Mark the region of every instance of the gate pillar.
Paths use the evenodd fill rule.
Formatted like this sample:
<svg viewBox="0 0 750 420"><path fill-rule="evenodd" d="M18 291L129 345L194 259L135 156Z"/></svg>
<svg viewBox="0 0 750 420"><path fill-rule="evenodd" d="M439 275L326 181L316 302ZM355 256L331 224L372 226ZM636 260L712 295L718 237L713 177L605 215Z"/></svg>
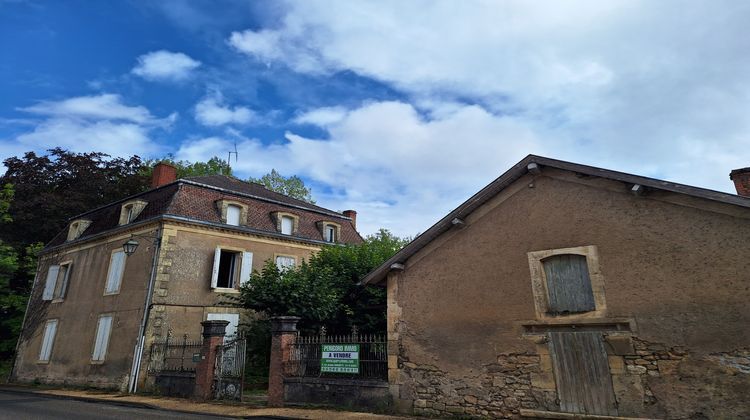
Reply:
<svg viewBox="0 0 750 420"><path fill-rule="evenodd" d="M201 359L196 366L195 379L194 397L201 400L205 400L212 399L213 395L212 387L214 382L215 368L217 353L217 347L222 344L227 326L230 322L223 320L210 320L201 322L203 329L203 346L201 350Z"/></svg>
<svg viewBox="0 0 750 420"><path fill-rule="evenodd" d="M302 318L293 316L280 316L271 318L272 342L270 356L268 396L268 405L271 407L280 407L284 405L284 385L285 367L290 358L291 350L291 346L296 342L297 332L296 323Z"/></svg>

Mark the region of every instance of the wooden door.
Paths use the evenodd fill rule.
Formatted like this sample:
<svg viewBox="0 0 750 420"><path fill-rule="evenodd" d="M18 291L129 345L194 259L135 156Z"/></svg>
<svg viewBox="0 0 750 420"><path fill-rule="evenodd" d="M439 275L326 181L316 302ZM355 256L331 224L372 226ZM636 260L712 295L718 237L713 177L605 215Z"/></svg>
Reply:
<svg viewBox="0 0 750 420"><path fill-rule="evenodd" d="M613 389L606 350L603 341L603 336L601 332L550 332L550 347L561 412L601 415L618 415Z"/></svg>

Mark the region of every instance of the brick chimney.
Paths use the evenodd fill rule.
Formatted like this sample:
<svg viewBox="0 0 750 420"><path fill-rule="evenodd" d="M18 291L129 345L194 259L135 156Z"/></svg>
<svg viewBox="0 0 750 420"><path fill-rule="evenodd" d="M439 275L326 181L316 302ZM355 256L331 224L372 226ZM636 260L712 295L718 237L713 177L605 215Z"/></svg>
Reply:
<svg viewBox="0 0 750 420"><path fill-rule="evenodd" d="M176 181L176 167L164 162L160 162L155 165L153 169L151 185L152 188L156 188L170 183Z"/></svg>
<svg viewBox="0 0 750 420"><path fill-rule="evenodd" d="M343 215L347 217L351 218L353 227L354 227L356 231L356 222L357 212L354 210L345 210L344 212L343 210Z"/></svg>
<svg viewBox="0 0 750 420"><path fill-rule="evenodd" d="M730 175L730 179L734 182L737 194L741 196L750 197L750 166L745 168L737 169L731 171Z"/></svg>

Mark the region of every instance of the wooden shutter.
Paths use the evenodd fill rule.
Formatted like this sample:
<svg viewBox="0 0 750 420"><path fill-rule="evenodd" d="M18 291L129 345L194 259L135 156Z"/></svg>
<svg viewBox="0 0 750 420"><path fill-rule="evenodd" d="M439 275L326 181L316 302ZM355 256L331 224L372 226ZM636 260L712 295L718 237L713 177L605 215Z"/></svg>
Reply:
<svg viewBox="0 0 750 420"><path fill-rule="evenodd" d="M588 268L585 255L565 254L552 256L542 261L545 272L549 304L548 312L553 314L576 313L592 311L596 309Z"/></svg>
<svg viewBox="0 0 750 420"><path fill-rule="evenodd" d="M63 279L61 287L60 286L59 298L63 299L65 298L69 282L69 279L71 275L71 272L73 265L72 263L66 265L66 270L65 275Z"/></svg>
<svg viewBox="0 0 750 420"><path fill-rule="evenodd" d="M52 300L53 298L60 267L59 265L51 265L48 270L48 274L47 275L42 297L43 300Z"/></svg>
<svg viewBox="0 0 750 420"><path fill-rule="evenodd" d="M291 235L293 232L293 226L294 222L292 218L287 216L282 216L281 223L281 233L284 234Z"/></svg>
<svg viewBox="0 0 750 420"><path fill-rule="evenodd" d="M51 352L56 334L57 320L49 320L46 324L43 338L39 356L39 361L49 361L51 356Z"/></svg>
<svg viewBox="0 0 750 420"><path fill-rule="evenodd" d="M243 252L242 257L241 267L240 274L240 285L243 285L248 282L248 281L252 272L253 252Z"/></svg>
<svg viewBox="0 0 750 420"><path fill-rule="evenodd" d="M117 251L112 253L110 263L105 293L107 294L111 294L119 292L122 277L124 269L125 257L124 251Z"/></svg>
<svg viewBox="0 0 750 420"><path fill-rule="evenodd" d="M218 276L219 268L220 264L221 248L217 247L215 250L214 260L213 265L211 281L211 288L217 288Z"/></svg>
<svg viewBox="0 0 750 420"><path fill-rule="evenodd" d="M92 359L96 361L101 361L105 360L111 329L112 316L106 315L108 316L101 316L98 322L94 348L92 356Z"/></svg>
<svg viewBox="0 0 750 420"><path fill-rule="evenodd" d="M241 209L237 206L233 205L227 205L226 224L238 226L240 222Z"/></svg>

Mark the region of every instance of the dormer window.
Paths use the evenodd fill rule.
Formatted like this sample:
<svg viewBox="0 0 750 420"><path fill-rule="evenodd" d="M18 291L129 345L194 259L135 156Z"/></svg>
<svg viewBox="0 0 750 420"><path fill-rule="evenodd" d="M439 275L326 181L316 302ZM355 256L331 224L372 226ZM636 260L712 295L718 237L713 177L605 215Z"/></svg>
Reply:
<svg viewBox="0 0 750 420"><path fill-rule="evenodd" d="M218 200L216 203L219 211L221 212L221 218L223 223L234 226L242 226L246 225L248 210L248 205L236 201L228 200Z"/></svg>
<svg viewBox="0 0 750 420"><path fill-rule="evenodd" d="M241 208L235 205L229 205L227 208L227 219L226 223L235 226L239 226L240 222Z"/></svg>
<svg viewBox="0 0 750 420"><path fill-rule="evenodd" d="M82 219L74 221L70 224L68 233L67 237L67 241L75 240L80 237L83 232L88 228L91 223L91 220Z"/></svg>
<svg viewBox="0 0 750 420"><path fill-rule="evenodd" d="M280 212L274 212L271 214L276 224L277 231L285 235L296 235L298 231L299 223L299 217L295 215L290 213Z"/></svg>
<svg viewBox="0 0 750 420"><path fill-rule="evenodd" d="M146 206L148 202L141 200L132 200L122 204L119 221L119 225L123 225L128 224L134 221L140 214Z"/></svg>
<svg viewBox="0 0 750 420"><path fill-rule="evenodd" d="M340 225L336 223L324 221L322 222L318 222L318 228L322 235L323 241L331 243L335 243L339 241L340 233Z"/></svg>

